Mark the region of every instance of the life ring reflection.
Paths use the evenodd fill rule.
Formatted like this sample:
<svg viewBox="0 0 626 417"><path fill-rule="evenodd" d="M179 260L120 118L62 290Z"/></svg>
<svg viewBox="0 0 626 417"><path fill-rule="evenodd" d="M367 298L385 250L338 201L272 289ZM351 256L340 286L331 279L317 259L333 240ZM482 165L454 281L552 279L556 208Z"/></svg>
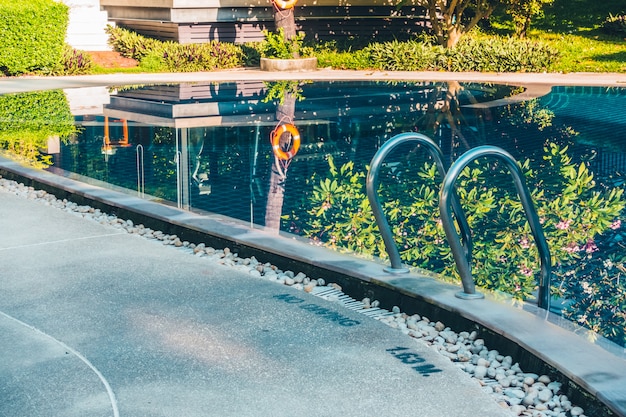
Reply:
<svg viewBox="0 0 626 417"><path fill-rule="evenodd" d="M272 132L271 139L272 147L274 154L278 159L285 160L290 160L296 155L299 149L301 140L300 134L297 128L292 123L288 123L277 126ZM280 145L281 137L286 133L290 134L291 138L290 143L290 149L284 150Z"/></svg>

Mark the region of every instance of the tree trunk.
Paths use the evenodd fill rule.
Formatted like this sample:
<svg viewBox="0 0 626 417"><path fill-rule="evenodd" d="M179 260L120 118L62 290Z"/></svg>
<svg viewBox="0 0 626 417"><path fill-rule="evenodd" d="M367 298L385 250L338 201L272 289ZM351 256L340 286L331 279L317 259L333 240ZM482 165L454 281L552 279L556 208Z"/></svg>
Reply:
<svg viewBox="0 0 626 417"><path fill-rule="evenodd" d="M296 27L295 23L294 10L293 8L287 9L279 9L275 7L274 18L276 31L278 32L282 27L283 31L284 37L287 42L296 37ZM300 58L299 54L297 50L293 50L293 58Z"/></svg>
<svg viewBox="0 0 626 417"><path fill-rule="evenodd" d="M280 172L276 165L280 164L276 156L272 155L276 163L271 165L270 182L266 205L265 221L265 225L267 229L275 233L279 233L280 229L283 202L284 200L286 173L287 167L282 168L284 172ZM289 91L285 91L283 103L277 106L276 115L276 119L281 123L291 123L295 115L295 110L296 96ZM290 135L285 133L282 138L284 138Z"/></svg>
<svg viewBox="0 0 626 417"><path fill-rule="evenodd" d="M531 19L530 16L527 16L526 18L519 34L520 39L524 39L527 37L527 33L531 23Z"/></svg>
<svg viewBox="0 0 626 417"><path fill-rule="evenodd" d="M266 229L277 234L280 232L281 216L285 190L284 185L285 177L278 172L276 167L272 163L269 188L266 205L265 224Z"/></svg>
<svg viewBox="0 0 626 417"><path fill-rule="evenodd" d="M274 18L275 26L277 31L281 28L283 28L285 37L287 40L291 39L296 36L296 29L294 13L294 8L282 10L280 9L275 9Z"/></svg>
<svg viewBox="0 0 626 417"><path fill-rule="evenodd" d="M428 14L433 33L435 36L439 45L444 45L445 39L443 24L439 21L439 17L437 5L435 1L428 1Z"/></svg>
<svg viewBox="0 0 626 417"><path fill-rule="evenodd" d="M455 27L448 31L448 36L446 40L446 48L453 48L457 44L460 39L462 35L462 31L459 28Z"/></svg>

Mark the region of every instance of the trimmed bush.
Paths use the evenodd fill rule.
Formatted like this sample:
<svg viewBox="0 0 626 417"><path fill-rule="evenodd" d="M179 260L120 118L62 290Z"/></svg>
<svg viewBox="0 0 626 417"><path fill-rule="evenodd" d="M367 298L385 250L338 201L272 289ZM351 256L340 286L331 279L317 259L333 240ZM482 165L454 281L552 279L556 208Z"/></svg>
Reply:
<svg viewBox="0 0 626 417"><path fill-rule="evenodd" d="M109 36L109 45L123 56L127 58L131 58L140 61L160 46L162 42L156 39L147 37L140 35L135 32L119 27L108 26L105 31Z"/></svg>
<svg viewBox="0 0 626 417"><path fill-rule="evenodd" d="M368 69L374 67L370 59L370 55L367 50L363 49L352 52L337 52L326 49L315 52L318 59L318 66L323 67L331 67L335 69L351 70Z"/></svg>
<svg viewBox="0 0 626 417"><path fill-rule="evenodd" d="M243 56L241 48L234 44L215 41L198 44L181 44L173 42L167 42L163 44L162 56L166 71L190 72L232 68L240 66L243 60Z"/></svg>
<svg viewBox="0 0 626 417"><path fill-rule="evenodd" d="M69 19L69 9L66 5L50 0L30 0L26 2L10 0L0 0L0 71L7 75L16 75L35 72L50 73L58 67L64 49L66 31Z"/></svg>
<svg viewBox="0 0 626 417"><path fill-rule="evenodd" d="M404 42L395 41L370 44L365 49L369 55L372 67L383 70L403 70L407 71L428 70L472 71L515 72L532 72L543 71L551 65L558 55L556 51L541 43L537 42L512 38L486 37L476 37L466 36L454 48L446 49L440 46L415 40Z"/></svg>
<svg viewBox="0 0 626 417"><path fill-rule="evenodd" d="M434 46L413 40L405 42L394 41L370 44L366 49L374 66L379 69L401 71L416 71L436 69L438 58L444 51L443 47Z"/></svg>
<svg viewBox="0 0 626 417"><path fill-rule="evenodd" d="M108 26L107 31L110 37L109 44L123 56L138 60L144 68L156 71L188 72L239 67L243 61L243 53L241 48L235 44L212 41L207 43L191 44L181 44L169 41L165 42L152 38L145 37L129 30L122 28Z"/></svg>
<svg viewBox="0 0 626 417"><path fill-rule="evenodd" d="M454 71L528 72L538 72L547 69L554 61L558 54L556 50L536 41L522 40L516 38L466 37L460 41L455 48L449 51L447 65L449 70Z"/></svg>
<svg viewBox="0 0 626 417"><path fill-rule="evenodd" d="M283 59L304 58L313 56L313 48L304 46L303 42L305 35L304 33L300 33L288 41L285 37L283 28L279 28L278 32L270 32L266 30L263 31L265 39L260 46L260 53L262 57L267 58Z"/></svg>

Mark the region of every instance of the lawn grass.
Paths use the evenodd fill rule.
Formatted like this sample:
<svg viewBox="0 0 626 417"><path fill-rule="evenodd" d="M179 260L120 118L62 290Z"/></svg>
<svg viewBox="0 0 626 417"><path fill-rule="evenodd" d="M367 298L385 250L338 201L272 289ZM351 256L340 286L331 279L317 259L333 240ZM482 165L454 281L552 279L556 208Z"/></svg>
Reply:
<svg viewBox="0 0 626 417"><path fill-rule="evenodd" d="M553 4L545 9L544 17L536 19L534 23L535 27L546 31L550 30L561 33L569 33L579 31L587 31L599 27L609 14L615 15L626 13L626 0L555 0Z"/></svg>
<svg viewBox="0 0 626 417"><path fill-rule="evenodd" d="M544 16L533 19L528 38L540 41L548 44L559 51L559 60L548 69L552 72L626 72L626 39L604 34L600 28L602 24L610 14L617 15L626 13L626 0L555 0L551 6L545 8ZM514 32L510 19L505 13L501 12L494 15L491 19L492 28L498 35L511 36Z"/></svg>
<svg viewBox="0 0 626 417"><path fill-rule="evenodd" d="M587 36L579 34L564 34L544 32L537 32L531 36L549 44L559 51L560 57L550 70L556 72L615 72L622 73L626 72L626 41L617 39L605 39Z"/></svg>
<svg viewBox="0 0 626 417"><path fill-rule="evenodd" d="M612 37L602 33L600 29L601 25L610 14L615 15L626 13L626 0L556 0L553 4L545 9L544 16L536 19L533 23L529 37L548 43L560 52L560 57L557 63L549 69L555 72L626 72L626 38Z"/></svg>
<svg viewBox="0 0 626 417"><path fill-rule="evenodd" d="M157 73L162 71L157 69L153 70L140 66L132 67L104 67L96 65L90 72L90 74L99 75L111 74L120 73L127 73L131 74L136 73Z"/></svg>

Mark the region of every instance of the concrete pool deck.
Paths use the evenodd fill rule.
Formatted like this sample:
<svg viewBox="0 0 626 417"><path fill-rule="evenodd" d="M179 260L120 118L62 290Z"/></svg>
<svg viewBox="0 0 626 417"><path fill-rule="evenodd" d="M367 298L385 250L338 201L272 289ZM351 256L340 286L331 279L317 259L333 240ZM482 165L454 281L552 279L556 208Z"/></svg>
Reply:
<svg viewBox="0 0 626 417"><path fill-rule="evenodd" d="M236 416L362 416L375 412L389 416L510 416L479 385L436 351L375 320L331 302L192 255L49 206L0 190L0 258L2 266L0 300L0 376L0 415L14 417L129 416Z"/></svg>
<svg viewBox="0 0 626 417"><path fill-rule="evenodd" d="M168 398L181 405L191 401L185 395L198 393L184 380L190 376L175 366L180 363L190 364L191 381L201 383L203 374L202 369L206 366L218 375L225 375L224 366L235 373L245 365L235 364L215 364L203 356L202 349L195 349L198 343L217 350L216 357L227 363L228 349L234 349L242 339L247 355L252 350L257 354L280 356L276 348L284 343L300 343L296 340L301 337L307 342L299 346L309 360L313 360L304 347L311 339L311 334L300 335L300 330L288 327L294 334L295 342L277 338L264 345L249 346L252 329L245 330L237 329L237 343L226 346L215 346L215 335L228 335L228 330L221 327L229 323L254 322L256 313L273 320L263 321L263 325L278 331L271 310L280 312L284 315L295 313L277 302L271 289L262 287L257 290L237 289L233 299L228 293L232 284L228 272L216 270L198 277L196 273L184 273L184 278L191 277L187 291L191 305L172 306L177 300L172 278L179 273L175 265L185 265L196 261L172 259L170 254L155 258L150 254L152 248L137 249L141 256L132 256L134 240L125 241L130 238L91 232L92 225L83 230L81 225L70 220L61 220L36 208L16 202L7 203L1 194L2 202L0 220L0 228L3 232L0 238L0 256L3 262L3 286L8 288L0 294L4 315L0 317L0 322L8 334L15 335L15 339L27 342L22 345L15 345L5 337L3 350L13 354L11 362L5 365L5 370L18 369L23 366L36 371L38 365L51 366L57 378L61 378L64 372L82 368L82 377L91 382L79 383L69 391L74 397L74 405L78 407L93 407L103 414L88 415L111 415L111 393L124 392L124 402L113 396L128 408L122 415L147 415L148 408L137 408L147 403L135 403L142 398L156 405L161 412L153 415L206 415L206 410L202 408L216 399L209 394L188 414L176 413L165 404ZM596 397L617 415L626 416L626 356L623 349L611 349L589 341L579 329L580 335L565 328L558 318L529 306L514 305L504 300L488 297L484 300L470 302L457 299L453 295L459 289L415 272L402 277L385 274L380 264L351 258L298 242L284 236L275 236L247 228L242 225L217 216L201 216L122 194L79 183L44 172L30 170L8 160L0 159L0 174L14 176L23 182L49 190L57 190L55 194L70 195L82 202L110 208L124 218L133 218L134 223L155 221L157 225L169 225L176 230L184 231L195 238L204 234L244 252L252 253L260 259L264 256L295 270L299 267L311 276L317 275L341 280L346 288L350 286L346 277L354 278L362 283L362 287L355 286L355 292L376 293L384 292L387 299L407 310L426 307L413 305L427 305L443 317L455 315L495 335L502 335L515 346L556 370L568 381ZM64 77L56 79L36 78L14 79L0 79L0 93L56 88L79 88L85 86L117 85L142 82L146 83L243 80L249 77L262 77L258 79L307 79L403 79L444 80L443 73L400 73L344 72L321 70L314 73L301 73L272 75L254 70L242 70L227 73L135 75L129 74L110 76ZM267 415L271 409L276 414L275 406L278 401L287 404L286 415L305 415L290 402L302 398L302 393L294 394L287 403L282 396L287 389L284 384L270 385L269 398L264 404L257 396L269 378L253 366L260 366L248 358L242 361L254 368L259 379L245 386L250 390L240 391L241 397L232 392L232 387L239 386L236 377L231 380L224 379L223 384L217 384L232 397L226 396L222 403L223 411L217 408L215 415ZM348 362L352 368L345 371L353 377L362 364L353 364L337 347L348 350L354 349L375 363L386 361L387 349L393 349L398 343L394 337L385 333L376 334L377 330L369 330L372 338L354 339L349 347L345 345L343 329L334 329L328 337L329 345L319 345L316 349L325 354L336 350L329 359L331 366ZM609 85L626 87L626 74L592 74L564 75L534 74L534 78L523 74L501 75L495 74L490 81L517 84L550 85ZM337 408L325 414L311 411L311 415L351 415L347 405L350 396L362 402L363 391L359 385L364 382L353 378L349 384L337 377L329 377L340 371L332 368L330 373L316 368L319 376L305 392L311 393L311 387L329 378L346 393L344 400L339 395L331 396ZM206 298L219 306L229 301L240 307L241 299L250 300L250 311L242 307L246 317L238 318L231 313L221 312L223 319L218 323L214 322L208 311L219 310L212 302L206 304ZM462 416L461 411L435 410L431 413L414 407L421 402L411 400L411 404L397 405L406 408L386 415L410 415L405 412L412 404L414 413L418 415L449 415ZM56 405L64 406L69 397L49 386L52 380L44 382L44 387L34 386L34 391L26 391L25 396L31 395L37 399L37 392L48 393L53 398L58 395ZM254 399L253 404L260 412L245 414L245 408L236 408L227 398L241 398ZM411 374L415 385L407 391L423 389L435 383L435 374L425 379L420 375ZM488 77L483 74L445 74L449 79L486 82ZM139 311L135 316L130 301L139 299L141 289L146 291L146 298L140 302L145 311ZM75 315L77 322L65 320L63 315L75 305L81 305L80 314ZM189 348L165 337L170 333L187 337L191 344ZM477 411L473 409L465 415L500 415L501 410ZM395 380L391 373L402 372L402 365L385 370L386 379ZM105 328L111 326L115 331L98 334L100 317ZM388 404L383 395L377 406L370 409L383 410ZM39 373L27 373L25 378L34 383L38 380ZM158 278L153 282L140 271L148 269ZM470 401L462 402L462 409L475 402L482 402L479 395ZM50 302L39 303L45 293L54 294ZM449 391L441 400L454 404L453 396ZM300 375L307 374L300 363L293 370ZM307 321L305 316L298 316L302 311L296 311L296 321L300 323ZM51 254L38 250L50 245L54 250ZM264 294L265 304L254 298L255 294ZM16 244L12 236L22 236L24 243ZM31 346L35 354L25 356L26 346ZM283 359L290 364L295 358L289 354ZM108 307L124 306L117 312L109 311ZM167 294L160 294L163 287L173 289ZM121 372L112 384L108 375L114 375ZM112 364L112 355L119 359L120 365ZM162 303L169 307L159 310L155 304ZM65 351L72 359L63 364ZM441 380L440 385L444 391L450 386ZM95 243L93 248L80 243L88 241ZM25 219L31 219L30 227L23 227ZM227 298L211 300L217 293ZM48 245L33 246L43 239ZM88 264L87 259L99 260L94 265ZM147 336L142 340L136 341L138 334ZM63 236L68 233L67 238L57 239L50 236ZM170 390L165 385L169 380L173 383ZM118 246L114 243L117 238L124 242ZM123 339L122 335L132 336L131 341ZM139 329L142 333L131 335L134 329ZM205 288L207 281L211 281L212 288ZM158 270L154 265L163 265L163 271ZM74 415L64 410L59 415ZM132 371L134 364L138 364L135 375ZM405 377L402 384L412 385ZM13 415L14 409L7 409L8 415ZM89 359L92 367L80 358ZM316 334L316 338L327 338L322 334ZM220 390L204 383L206 388ZM29 278L24 283L19 279L24 277ZM452 379L461 377L449 373ZM271 329L265 329L269 335L273 334ZM36 277L44 277L40 284ZM49 410L44 415L55 415ZM139 391L149 397L140 397ZM439 403L436 397L429 401ZM304 383L308 377L296 382ZM109 261L118 258L120 263ZM107 295L101 299L96 294ZM389 340L393 342L391 347L387 346ZM319 302L306 299L307 303ZM85 293L86 299L78 298ZM24 415L39 415L32 412ZM233 341L225 337L226 343ZM152 367L157 375L151 374ZM94 312L88 309L94 305ZM203 311L209 305L211 310ZM102 381L107 380L109 388ZM122 293L114 294L119 289ZM408 396L415 395L413 391Z"/></svg>

